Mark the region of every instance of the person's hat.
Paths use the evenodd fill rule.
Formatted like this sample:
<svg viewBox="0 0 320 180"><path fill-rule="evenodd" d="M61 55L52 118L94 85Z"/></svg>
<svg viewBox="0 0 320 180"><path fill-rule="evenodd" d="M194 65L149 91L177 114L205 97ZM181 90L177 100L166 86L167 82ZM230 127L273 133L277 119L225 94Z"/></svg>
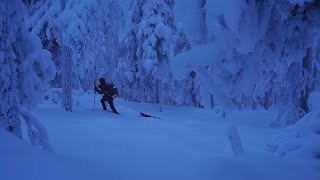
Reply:
<svg viewBox="0 0 320 180"><path fill-rule="evenodd" d="M102 78L102 77L98 80L102 83L105 83L105 78Z"/></svg>

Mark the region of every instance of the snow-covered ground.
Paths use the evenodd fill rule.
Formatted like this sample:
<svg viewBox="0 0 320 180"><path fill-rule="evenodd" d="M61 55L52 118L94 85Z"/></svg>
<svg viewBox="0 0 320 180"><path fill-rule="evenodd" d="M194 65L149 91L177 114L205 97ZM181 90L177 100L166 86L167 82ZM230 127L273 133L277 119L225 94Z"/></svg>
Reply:
<svg viewBox="0 0 320 180"><path fill-rule="evenodd" d="M93 112L93 96L89 94L83 94L76 99L77 106L72 113L63 111L59 104L45 102L36 109L35 114L47 128L50 142L54 152L43 152L5 132L0 132L1 151L0 156L0 172L1 180L22 179L42 180L47 179L57 180L68 179L106 179L115 180L119 179L146 180L188 179L193 180L221 179L246 180L293 179L300 180L305 179L312 180L320 179L320 166L319 161L295 157L285 158L272 154L266 145L278 137L282 130L269 128L269 124L277 117L275 111L251 110L229 112L226 118L222 118L218 110L180 107L166 107L163 113L158 112L158 105L152 104L141 104L129 102L119 99L114 102L121 115L117 115L110 112L101 110L99 97L96 97L96 110ZM235 156L227 139L229 126L237 127L241 138L244 151L243 155ZM139 112L143 112L161 117L161 119L140 117Z"/></svg>

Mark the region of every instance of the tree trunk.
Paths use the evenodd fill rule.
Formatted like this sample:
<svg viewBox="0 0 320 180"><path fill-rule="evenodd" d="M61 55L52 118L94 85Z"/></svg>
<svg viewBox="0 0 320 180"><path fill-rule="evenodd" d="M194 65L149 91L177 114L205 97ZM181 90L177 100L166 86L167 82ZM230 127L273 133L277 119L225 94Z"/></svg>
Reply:
<svg viewBox="0 0 320 180"><path fill-rule="evenodd" d="M158 94L158 100L160 107L160 112L163 112L164 108L163 110L163 104L162 89L162 82L159 80L157 80L157 86L158 92L157 90Z"/></svg>
<svg viewBox="0 0 320 180"><path fill-rule="evenodd" d="M206 10L206 1L208 0L199 0L200 12L200 19L199 24L200 22L201 37L200 42L204 44L208 43L209 35L207 27L206 18L207 11Z"/></svg>
<svg viewBox="0 0 320 180"><path fill-rule="evenodd" d="M71 49L67 47L64 47L63 49L63 53L62 58L64 57L64 59L62 59L62 65L63 65L62 70L62 94L61 92L62 100L62 105L65 110L71 112L72 110L72 91L73 87L72 76L73 69L72 54Z"/></svg>
<svg viewBox="0 0 320 180"><path fill-rule="evenodd" d="M312 89L308 86L312 84L311 81L313 81L311 76L312 75L307 75L309 74L307 73L312 74L312 69L313 71L312 64L312 48L308 48L307 50L307 54L306 55L303 59L303 70L307 71L308 72L303 74L306 74L304 75L309 77L305 78L307 79L306 85L305 86L304 91L299 99L300 104L300 108L304 110L306 113L310 111L309 110L308 103L307 103L309 95L312 90Z"/></svg>
<svg viewBox="0 0 320 180"><path fill-rule="evenodd" d="M211 93L210 98L211 106L212 110L215 106L214 97Z"/></svg>

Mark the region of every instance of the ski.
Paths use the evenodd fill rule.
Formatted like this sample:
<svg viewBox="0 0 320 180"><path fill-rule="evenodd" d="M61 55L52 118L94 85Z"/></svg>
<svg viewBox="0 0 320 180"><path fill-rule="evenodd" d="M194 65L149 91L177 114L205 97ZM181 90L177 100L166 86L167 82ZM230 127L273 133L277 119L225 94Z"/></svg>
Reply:
<svg viewBox="0 0 320 180"><path fill-rule="evenodd" d="M140 115L144 117L148 117L157 119L161 119L162 118L158 117L146 114L142 112L140 112Z"/></svg>
<svg viewBox="0 0 320 180"><path fill-rule="evenodd" d="M106 110L101 109L103 110L100 111L105 112L111 113L116 115L120 115L120 113L118 113L118 114L113 112L113 111L108 109Z"/></svg>

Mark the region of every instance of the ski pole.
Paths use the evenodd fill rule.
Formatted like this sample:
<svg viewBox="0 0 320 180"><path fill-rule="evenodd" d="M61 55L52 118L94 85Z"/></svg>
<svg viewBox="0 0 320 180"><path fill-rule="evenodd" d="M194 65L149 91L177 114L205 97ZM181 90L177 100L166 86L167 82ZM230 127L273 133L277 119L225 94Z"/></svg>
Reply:
<svg viewBox="0 0 320 180"><path fill-rule="evenodd" d="M94 65L94 88L93 86L94 96L93 109L94 112L95 110L95 97L96 93L95 89L95 85L96 71L96 65Z"/></svg>
<svg viewBox="0 0 320 180"><path fill-rule="evenodd" d="M95 111L95 97L96 93L94 89L94 100L93 107L93 111Z"/></svg>

